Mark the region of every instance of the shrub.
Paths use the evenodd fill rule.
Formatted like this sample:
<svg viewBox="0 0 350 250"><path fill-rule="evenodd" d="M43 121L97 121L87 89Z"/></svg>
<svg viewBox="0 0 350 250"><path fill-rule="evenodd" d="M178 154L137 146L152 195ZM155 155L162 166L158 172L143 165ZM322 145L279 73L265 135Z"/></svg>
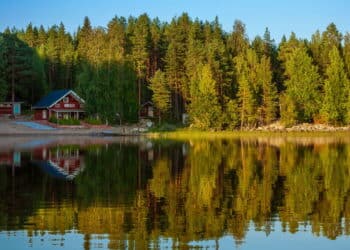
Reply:
<svg viewBox="0 0 350 250"><path fill-rule="evenodd" d="M50 122L55 123L61 125L80 125L80 121L79 120L70 118L66 119L59 119L58 121L56 117L51 117L49 120Z"/></svg>
<svg viewBox="0 0 350 250"><path fill-rule="evenodd" d="M58 119L54 116L52 116L49 118L49 122L57 124L58 123Z"/></svg>
<svg viewBox="0 0 350 250"><path fill-rule="evenodd" d="M103 124L101 120L97 118L89 117L88 117L84 119L84 123L85 122L92 125L101 125Z"/></svg>
<svg viewBox="0 0 350 250"><path fill-rule="evenodd" d="M58 124L63 125L80 125L80 121L76 119L68 118L69 119L64 119L58 120Z"/></svg>

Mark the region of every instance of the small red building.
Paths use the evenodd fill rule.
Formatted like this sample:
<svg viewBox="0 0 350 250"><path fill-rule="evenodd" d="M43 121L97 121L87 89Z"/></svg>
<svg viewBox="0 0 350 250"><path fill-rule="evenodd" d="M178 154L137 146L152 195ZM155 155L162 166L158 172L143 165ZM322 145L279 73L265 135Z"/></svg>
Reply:
<svg viewBox="0 0 350 250"><path fill-rule="evenodd" d="M85 101L81 98L72 90L57 90L50 93L37 102L32 108L34 111L34 120L46 120L51 119L49 118L53 116L59 119L66 119L70 118L79 119L81 118L84 111L84 107Z"/></svg>
<svg viewBox="0 0 350 250"><path fill-rule="evenodd" d="M21 106L22 102L0 102L0 115L10 116L11 115L20 115L21 113Z"/></svg>
<svg viewBox="0 0 350 250"><path fill-rule="evenodd" d="M140 112L140 118L143 119L150 118L154 118L155 114L155 111L154 104L150 101L147 102L141 105Z"/></svg>

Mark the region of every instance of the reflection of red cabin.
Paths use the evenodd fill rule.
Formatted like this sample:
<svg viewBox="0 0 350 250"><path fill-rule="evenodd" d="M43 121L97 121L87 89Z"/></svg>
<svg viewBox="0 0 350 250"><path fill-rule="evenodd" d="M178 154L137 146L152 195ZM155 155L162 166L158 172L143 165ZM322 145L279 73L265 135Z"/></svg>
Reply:
<svg viewBox="0 0 350 250"><path fill-rule="evenodd" d="M81 118L84 111L84 100L77 95L74 91L70 90L58 90L52 92L43 98L32 107L33 110L35 110L34 115L34 120L47 120L53 116L59 119L66 119L70 118L79 119Z"/></svg>
<svg viewBox="0 0 350 250"><path fill-rule="evenodd" d="M21 152L20 152L14 151L16 152L0 152L0 165L16 166L20 166L21 164Z"/></svg>
<svg viewBox="0 0 350 250"><path fill-rule="evenodd" d="M67 148L63 147L63 148L58 147L56 148L39 148L34 150L33 156L33 160L37 162L45 163L45 168L49 168L54 171L49 171L57 177L68 179L73 179L83 168L81 153L78 148Z"/></svg>

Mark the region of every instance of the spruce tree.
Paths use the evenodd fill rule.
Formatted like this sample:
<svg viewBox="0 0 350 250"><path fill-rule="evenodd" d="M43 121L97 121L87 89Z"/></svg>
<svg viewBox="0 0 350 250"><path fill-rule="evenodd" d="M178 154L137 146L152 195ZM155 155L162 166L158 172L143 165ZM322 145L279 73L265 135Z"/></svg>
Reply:
<svg viewBox="0 0 350 250"><path fill-rule="evenodd" d="M236 69L236 73L238 82L238 102L240 110L240 129L255 127L257 124L258 119L258 115L257 110L259 101L258 98L259 86L257 77L258 59L256 53L252 49L248 49L245 54L241 54L234 59Z"/></svg>
<svg viewBox="0 0 350 250"><path fill-rule="evenodd" d="M326 79L324 85L324 96L322 108L321 113L323 118L327 123L336 124L343 124L346 122L347 114L350 110L348 106L349 90L349 81L346 75L344 68L344 64L337 47L335 45L329 53L329 57L330 63L326 70Z"/></svg>
<svg viewBox="0 0 350 250"><path fill-rule="evenodd" d="M145 84L148 70L150 66L149 61L150 51L151 45L150 22L149 18L145 13L137 18L131 38L132 48L132 59L134 63L136 72L138 77L137 85L138 87L138 103L140 108L143 101L142 94L144 87L145 89Z"/></svg>
<svg viewBox="0 0 350 250"><path fill-rule="evenodd" d="M261 85L261 105L260 103L261 109L261 123L268 124L275 120L277 113L278 98L276 86L272 81L272 73L270 59L264 55L260 61L258 72L258 78Z"/></svg>
<svg viewBox="0 0 350 250"><path fill-rule="evenodd" d="M191 103L189 106L189 110L190 118L192 122L192 126L198 128L206 130L212 129L215 130L220 130L222 127L222 114L217 95L215 88L216 83L214 79L209 64L202 65L204 66L198 65L201 68L198 70L199 74L197 79L192 79L191 86Z"/></svg>
<svg viewBox="0 0 350 250"><path fill-rule="evenodd" d="M151 84L149 86L153 93L152 98L152 100L159 113L158 115L159 119L159 124L161 121L161 117L169 111L170 105L170 99L171 95L170 90L167 84L166 79L164 72L157 70L155 74L150 80Z"/></svg>
<svg viewBox="0 0 350 250"><path fill-rule="evenodd" d="M301 122L311 122L317 114L320 108L320 95L319 91L321 83L320 77L318 73L318 67L313 65L312 58L308 54L306 48L297 48L292 50L287 58L285 65L286 65L286 69L285 73L287 78L285 82L286 90L285 92L289 99L294 101L297 115L297 120ZM284 113L284 110L280 111Z"/></svg>

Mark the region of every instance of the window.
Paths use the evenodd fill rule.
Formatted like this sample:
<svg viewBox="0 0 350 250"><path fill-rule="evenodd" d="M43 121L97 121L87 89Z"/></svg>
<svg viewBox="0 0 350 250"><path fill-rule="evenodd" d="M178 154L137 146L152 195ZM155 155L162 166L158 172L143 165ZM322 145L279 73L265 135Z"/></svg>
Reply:
<svg viewBox="0 0 350 250"><path fill-rule="evenodd" d="M42 119L47 119L47 111L46 110L42 110Z"/></svg>
<svg viewBox="0 0 350 250"><path fill-rule="evenodd" d="M70 102L69 101L69 97L67 96L63 98L63 102L66 103Z"/></svg>

